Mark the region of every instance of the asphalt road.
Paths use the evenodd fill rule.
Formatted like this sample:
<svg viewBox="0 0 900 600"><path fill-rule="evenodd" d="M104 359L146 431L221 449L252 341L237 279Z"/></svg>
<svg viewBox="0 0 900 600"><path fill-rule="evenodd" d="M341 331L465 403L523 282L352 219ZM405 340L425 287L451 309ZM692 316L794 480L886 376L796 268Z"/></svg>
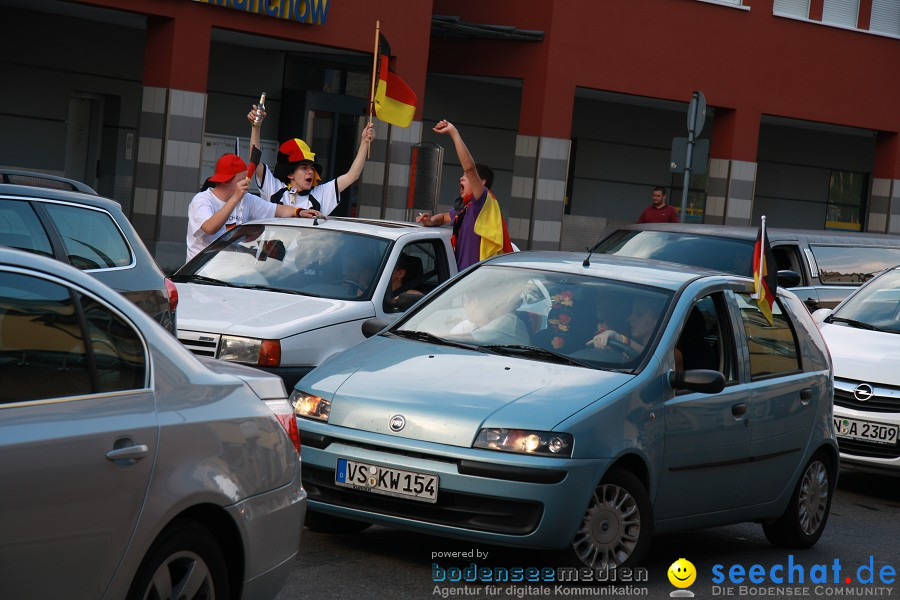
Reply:
<svg viewBox="0 0 900 600"><path fill-rule="evenodd" d="M325 598L393 600L427 598L516 598L520 600L543 598L668 598L675 589L666 575L673 561L683 557L692 562L697 572L696 580L688 589L696 598L875 597L900 597L900 478L842 471L826 530L815 548L803 551L780 550L768 544L759 525L745 524L656 537L645 565L645 582L617 582L603 586L595 582L566 583L495 584L433 581L432 566L463 569L474 562L480 567L557 567L560 562L557 553L499 547L427 536L384 527L374 527L355 535L323 535L305 528L300 555L278 600L321 599ZM487 552L487 558L431 558L434 552ZM753 573L759 584L747 580L752 565L762 565ZM873 582L865 583L869 576L870 559L873 567ZM746 579L738 584L741 568Z"/></svg>

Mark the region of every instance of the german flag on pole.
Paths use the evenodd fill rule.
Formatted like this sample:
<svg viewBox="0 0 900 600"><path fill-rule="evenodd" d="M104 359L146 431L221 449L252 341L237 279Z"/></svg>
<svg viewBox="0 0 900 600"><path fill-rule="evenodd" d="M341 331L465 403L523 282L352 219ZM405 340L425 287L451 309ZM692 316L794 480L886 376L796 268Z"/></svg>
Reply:
<svg viewBox="0 0 900 600"><path fill-rule="evenodd" d="M417 98L414 92L402 79L389 69L390 48L384 36L379 34L379 48L377 80L375 88L374 103L375 113L378 119L401 127L408 127L411 123L416 110Z"/></svg>
<svg viewBox="0 0 900 600"><path fill-rule="evenodd" d="M760 228L754 248L753 270L754 288L753 297L770 325L774 325L772 309L777 291L777 270L774 255L768 240L765 228L766 217L762 215Z"/></svg>

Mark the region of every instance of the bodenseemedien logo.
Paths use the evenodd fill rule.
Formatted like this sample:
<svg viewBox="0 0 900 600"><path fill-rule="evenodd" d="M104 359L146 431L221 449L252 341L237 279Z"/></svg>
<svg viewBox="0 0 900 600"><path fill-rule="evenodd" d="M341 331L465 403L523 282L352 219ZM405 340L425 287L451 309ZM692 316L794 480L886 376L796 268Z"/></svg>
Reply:
<svg viewBox="0 0 900 600"><path fill-rule="evenodd" d="M680 558L671 564L667 572L667 575L670 582L674 587L679 588L670 592L670 597L694 597L694 593L687 589L693 584L696 579L697 573L695 566L685 558Z"/></svg>

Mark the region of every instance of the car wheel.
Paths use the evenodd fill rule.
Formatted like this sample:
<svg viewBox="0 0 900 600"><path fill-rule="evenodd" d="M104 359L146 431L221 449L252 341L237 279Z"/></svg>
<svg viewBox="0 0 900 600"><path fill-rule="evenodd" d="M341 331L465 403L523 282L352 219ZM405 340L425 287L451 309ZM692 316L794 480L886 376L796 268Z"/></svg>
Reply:
<svg viewBox="0 0 900 600"><path fill-rule="evenodd" d="M358 533L372 526L370 523L334 516L311 510L307 510L304 525L315 532L335 534L347 534Z"/></svg>
<svg viewBox="0 0 900 600"><path fill-rule="evenodd" d="M634 474L621 469L612 469L603 479L594 491L584 515L582 523L571 544L571 553L579 563L594 568L632 566L639 564L649 549L653 526L652 506L646 488Z"/></svg>
<svg viewBox="0 0 900 600"><path fill-rule="evenodd" d="M763 524L763 529L766 537L773 545L790 548L809 548L817 542L825 528L830 510L830 506L835 485L834 468L824 452L818 452L807 464L800 478L783 515L775 521Z"/></svg>
<svg viewBox="0 0 900 600"><path fill-rule="evenodd" d="M216 539L206 528L192 521L175 522L161 533L150 549L142 562L128 595L128 600L152 600L176 598L190 600L228 600L231 596L225 559Z"/></svg>

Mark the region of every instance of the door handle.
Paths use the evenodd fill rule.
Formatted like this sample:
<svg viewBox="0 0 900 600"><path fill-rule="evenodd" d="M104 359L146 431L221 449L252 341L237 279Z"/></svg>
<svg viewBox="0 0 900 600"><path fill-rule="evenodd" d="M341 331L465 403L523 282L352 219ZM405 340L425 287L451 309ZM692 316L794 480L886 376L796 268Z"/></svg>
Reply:
<svg viewBox="0 0 900 600"><path fill-rule="evenodd" d="M741 418L746 414L747 410L747 405L743 403L738 403L740 404L733 405L731 409L732 413L735 418Z"/></svg>
<svg viewBox="0 0 900 600"><path fill-rule="evenodd" d="M812 398L812 391L810 388L806 388L800 391L800 400L803 405L808 405Z"/></svg>
<svg viewBox="0 0 900 600"><path fill-rule="evenodd" d="M144 444L140 444L111 450L106 454L106 458L112 461L117 461L138 460L147 456L149 452L148 446Z"/></svg>

